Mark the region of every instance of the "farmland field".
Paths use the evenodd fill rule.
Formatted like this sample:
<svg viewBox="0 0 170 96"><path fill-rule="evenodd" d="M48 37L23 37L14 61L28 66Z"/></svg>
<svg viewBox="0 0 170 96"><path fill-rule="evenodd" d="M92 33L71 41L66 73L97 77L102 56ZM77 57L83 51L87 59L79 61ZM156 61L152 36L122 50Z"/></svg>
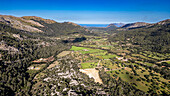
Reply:
<svg viewBox="0 0 170 96"><path fill-rule="evenodd" d="M71 53L71 51L64 51L60 53L56 56L59 57L63 57Z"/></svg>
<svg viewBox="0 0 170 96"><path fill-rule="evenodd" d="M82 69L93 68L97 67L97 63L99 62L89 62L87 63L81 63Z"/></svg>
<svg viewBox="0 0 170 96"><path fill-rule="evenodd" d="M168 57L168 55L162 55L158 53L154 53L147 51L146 52L132 53L126 48L120 48L120 46L117 46L117 43L108 43L106 39L101 39L103 40L98 39L96 40L92 39L91 41L81 42L81 47L73 46L70 50L74 51L75 56L79 56L80 64L81 71L82 70L87 70L90 68L95 69L93 68L97 68L99 71L104 69L104 71L116 80L120 79L131 84L133 86L140 90L141 90L147 93L149 91L155 86L158 89L155 89L157 94L158 93L162 93L163 91L167 92L167 86L166 88L162 88L162 86L166 86L166 85L168 82L168 80L163 78L160 74L148 68L151 67L156 66L156 64L151 62L156 61L158 61ZM87 72L83 72L88 75L89 73ZM169 65L169 61L165 61L168 63ZM156 85L156 84L160 84L161 85ZM107 50L111 50L108 52ZM107 47L108 49L105 50ZM130 61L135 60L132 62ZM105 42L102 41L104 40ZM95 43L96 45L93 44Z"/></svg>

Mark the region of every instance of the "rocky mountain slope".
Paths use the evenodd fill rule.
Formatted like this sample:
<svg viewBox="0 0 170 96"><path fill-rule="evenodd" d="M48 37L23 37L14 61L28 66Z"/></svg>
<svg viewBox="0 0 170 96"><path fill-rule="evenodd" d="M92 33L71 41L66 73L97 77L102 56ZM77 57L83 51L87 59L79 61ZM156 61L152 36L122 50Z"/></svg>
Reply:
<svg viewBox="0 0 170 96"><path fill-rule="evenodd" d="M34 27L34 26L41 27L45 27L43 25L39 24L39 23L32 20L26 20L20 17L17 17L5 15L0 15L0 22L10 26L14 28L27 31L32 32L42 32L44 31L40 30L39 29Z"/></svg>
<svg viewBox="0 0 170 96"><path fill-rule="evenodd" d="M123 25L121 28L131 29L132 28L139 28L144 27L148 25L149 25L149 23L141 22L137 22L135 23L131 23Z"/></svg>
<svg viewBox="0 0 170 96"><path fill-rule="evenodd" d="M122 31L117 33L117 34L110 38L115 41L119 40L128 41L129 41L134 44L142 46L142 48L146 50L150 50L160 52L170 52L169 50L170 42L170 38L169 40L170 34L170 19L166 19L168 20L161 21L157 23L153 24L143 23L133 23L128 25L128 24L123 26L123 28L128 28L132 30L130 30Z"/></svg>
<svg viewBox="0 0 170 96"><path fill-rule="evenodd" d="M155 24L156 26L156 24L161 25L169 25L170 23L170 19L166 19L166 20L161 21Z"/></svg>
<svg viewBox="0 0 170 96"><path fill-rule="evenodd" d="M32 20L39 23L45 27L38 27L38 29L42 30L46 35L53 36L62 35L73 34L77 33L84 34L88 34L88 30L85 28L78 25L74 23L70 22L59 23L53 20L48 19L44 19L40 17L32 16L23 16L25 17L21 17L27 20Z"/></svg>
<svg viewBox="0 0 170 96"><path fill-rule="evenodd" d="M114 24L110 24L105 28L110 29L114 29L118 27Z"/></svg>
<svg viewBox="0 0 170 96"><path fill-rule="evenodd" d="M88 30L83 27L80 26L74 23L70 22L59 23L53 20L48 19L44 19L40 17L32 16L28 16L18 17L7 15L0 15L0 23L3 23L4 24L20 30L28 31L29 32L40 33L53 36L59 35L72 34L77 33L88 34Z"/></svg>

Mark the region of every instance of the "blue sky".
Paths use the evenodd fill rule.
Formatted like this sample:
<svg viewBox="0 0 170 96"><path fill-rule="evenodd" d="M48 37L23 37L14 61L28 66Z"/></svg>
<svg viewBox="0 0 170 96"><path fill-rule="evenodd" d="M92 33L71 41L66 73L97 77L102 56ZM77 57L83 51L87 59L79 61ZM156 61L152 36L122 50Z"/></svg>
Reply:
<svg viewBox="0 0 170 96"><path fill-rule="evenodd" d="M122 22L126 23L135 22L148 22L152 23L160 21L166 19L170 19L170 0L0 0L0 14L4 15L25 16L38 16L49 19L52 19L59 22L70 21L75 23L84 24L107 24L117 22Z"/></svg>

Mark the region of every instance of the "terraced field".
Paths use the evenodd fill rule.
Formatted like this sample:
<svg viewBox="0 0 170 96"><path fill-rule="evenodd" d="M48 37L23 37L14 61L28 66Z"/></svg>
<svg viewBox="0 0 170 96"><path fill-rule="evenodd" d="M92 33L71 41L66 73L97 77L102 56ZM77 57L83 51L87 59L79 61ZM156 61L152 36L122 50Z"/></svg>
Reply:
<svg viewBox="0 0 170 96"><path fill-rule="evenodd" d="M61 57L63 57L71 53L71 51L64 51L60 53L56 56L60 58Z"/></svg>

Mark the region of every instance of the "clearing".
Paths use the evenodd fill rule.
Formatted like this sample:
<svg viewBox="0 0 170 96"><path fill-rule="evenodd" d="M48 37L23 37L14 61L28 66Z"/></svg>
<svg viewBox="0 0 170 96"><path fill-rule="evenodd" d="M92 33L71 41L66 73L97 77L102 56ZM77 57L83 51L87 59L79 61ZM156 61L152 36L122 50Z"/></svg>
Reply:
<svg viewBox="0 0 170 96"><path fill-rule="evenodd" d="M79 69L80 72L87 74L90 78L94 78L95 82L100 82L98 83L102 84L102 81L99 76L99 71L94 68L92 69Z"/></svg>
<svg viewBox="0 0 170 96"><path fill-rule="evenodd" d="M49 69L53 67L54 67L60 63L57 61L54 62L47 67L47 69Z"/></svg>
<svg viewBox="0 0 170 96"><path fill-rule="evenodd" d="M63 51L56 56L58 57L63 57L71 53L71 51Z"/></svg>

